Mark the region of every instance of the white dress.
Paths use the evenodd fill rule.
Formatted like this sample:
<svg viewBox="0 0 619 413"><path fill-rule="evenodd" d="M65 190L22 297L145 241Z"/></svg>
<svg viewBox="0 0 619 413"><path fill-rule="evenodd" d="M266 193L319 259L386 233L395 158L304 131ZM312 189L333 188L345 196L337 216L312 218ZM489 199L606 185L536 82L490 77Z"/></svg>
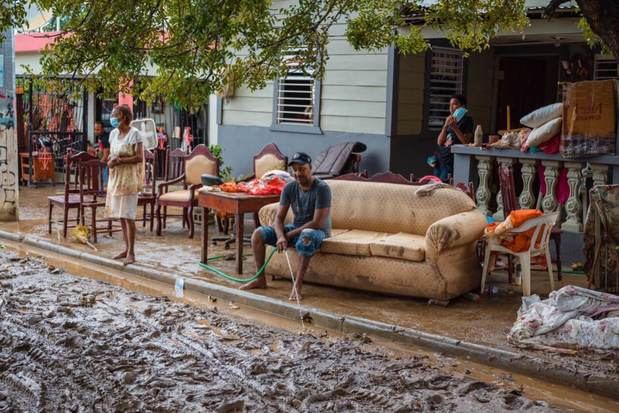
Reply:
<svg viewBox="0 0 619 413"><path fill-rule="evenodd" d="M133 164L120 164L110 169L106 200L106 210L108 218L122 218L135 220L137 212L138 194L142 191L144 183L144 163L135 163ZM128 157L135 156L138 145L142 140L139 131L135 128L130 128L126 135L121 135L120 131L116 128L110 134L109 140L110 144L110 157Z"/></svg>

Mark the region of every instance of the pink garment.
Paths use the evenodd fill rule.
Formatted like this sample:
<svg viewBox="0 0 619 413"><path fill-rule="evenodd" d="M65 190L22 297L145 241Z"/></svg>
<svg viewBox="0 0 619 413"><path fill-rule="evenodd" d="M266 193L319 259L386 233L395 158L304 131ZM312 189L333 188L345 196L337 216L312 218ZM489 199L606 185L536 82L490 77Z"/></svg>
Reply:
<svg viewBox="0 0 619 413"><path fill-rule="evenodd" d="M543 151L544 153L549 154L556 154L560 152L561 137L559 134L548 141L543 143L539 145L539 149Z"/></svg>
<svg viewBox="0 0 619 413"><path fill-rule="evenodd" d="M560 168L558 178L555 190L555 194L558 202L560 205L564 205L569 197L570 192L567 177L567 172L568 172L566 168ZM537 169L538 179L540 183L540 193L544 196L546 193L546 183L544 177L545 166L539 165Z"/></svg>

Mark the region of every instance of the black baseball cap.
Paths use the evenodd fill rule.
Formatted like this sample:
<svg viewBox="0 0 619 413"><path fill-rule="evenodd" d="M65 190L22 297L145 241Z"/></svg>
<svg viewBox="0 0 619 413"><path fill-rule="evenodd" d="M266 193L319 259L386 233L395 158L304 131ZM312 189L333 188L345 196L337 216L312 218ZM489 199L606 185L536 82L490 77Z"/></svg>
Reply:
<svg viewBox="0 0 619 413"><path fill-rule="evenodd" d="M296 152L292 157L289 162L289 164L310 164L311 166L312 161L311 157L307 154L303 152Z"/></svg>

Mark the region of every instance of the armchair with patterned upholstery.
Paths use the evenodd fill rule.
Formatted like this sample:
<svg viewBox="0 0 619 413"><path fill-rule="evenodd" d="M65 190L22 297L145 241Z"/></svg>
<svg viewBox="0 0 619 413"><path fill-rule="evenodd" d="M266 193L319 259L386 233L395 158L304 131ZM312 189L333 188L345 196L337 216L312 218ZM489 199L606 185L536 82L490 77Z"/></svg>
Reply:
<svg viewBox="0 0 619 413"><path fill-rule="evenodd" d="M189 224L189 238L193 238L194 232L193 208L197 206L198 199L197 192L202 186L201 180L202 174L219 175L219 162L217 158L213 156L205 145L200 144L184 159L184 173L174 179L158 184L157 213L157 235L161 235L162 223L161 209L167 207L175 207L182 208L186 220ZM174 185L182 185L182 189L170 191L169 188Z"/></svg>

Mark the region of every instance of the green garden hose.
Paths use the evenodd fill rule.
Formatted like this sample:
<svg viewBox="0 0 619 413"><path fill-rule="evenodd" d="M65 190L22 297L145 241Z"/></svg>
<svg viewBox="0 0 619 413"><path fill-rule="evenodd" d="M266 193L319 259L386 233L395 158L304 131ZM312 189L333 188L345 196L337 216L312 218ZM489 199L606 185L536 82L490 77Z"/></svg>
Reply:
<svg viewBox="0 0 619 413"><path fill-rule="evenodd" d="M235 277L224 272L219 269L208 264L202 263L200 261L199 266L203 269L221 277L230 281L240 283L245 283L254 281L258 279L262 274L275 253L278 251L274 249L268 257L266 261L253 277L245 278L241 278ZM207 259L207 262L218 260L224 258L224 255L212 257Z"/></svg>

